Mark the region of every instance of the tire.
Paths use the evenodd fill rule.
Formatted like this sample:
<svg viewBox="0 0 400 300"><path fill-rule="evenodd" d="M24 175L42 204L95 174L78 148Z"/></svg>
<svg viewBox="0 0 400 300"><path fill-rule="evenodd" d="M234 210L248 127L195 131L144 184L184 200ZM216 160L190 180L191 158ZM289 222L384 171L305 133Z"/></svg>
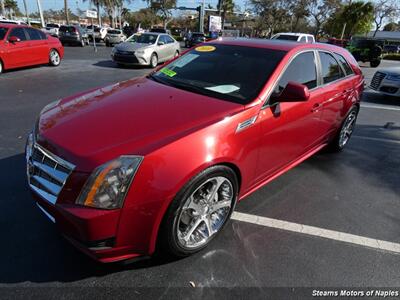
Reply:
<svg viewBox="0 0 400 300"><path fill-rule="evenodd" d="M105 44L107 46L105 47L110 47L110 44L107 40Z"/></svg>
<svg viewBox="0 0 400 300"><path fill-rule="evenodd" d="M197 252L208 246L211 241L220 233L230 217L235 207L238 195L238 180L234 171L227 166L217 165L209 168L203 171L189 181L176 196L170 205L163 219L159 233L159 246L164 250L176 257L184 257ZM212 194L212 189L217 187L216 192Z"/></svg>
<svg viewBox="0 0 400 300"><path fill-rule="evenodd" d="M0 75L2 73L4 68L3 65L2 61L0 59Z"/></svg>
<svg viewBox="0 0 400 300"><path fill-rule="evenodd" d="M152 69L153 68L157 67L158 63L158 58L157 54L153 53L151 56L149 65Z"/></svg>
<svg viewBox="0 0 400 300"><path fill-rule="evenodd" d="M335 137L328 146L328 149L332 152L338 152L342 151L349 141L354 130L355 125L357 118L359 110L359 108L355 106L353 106L347 115Z"/></svg>
<svg viewBox="0 0 400 300"><path fill-rule="evenodd" d="M376 60L371 60L370 62L370 66L373 68L375 68L379 66L381 61L382 60L378 59Z"/></svg>
<svg viewBox="0 0 400 300"><path fill-rule="evenodd" d="M175 59L178 55L179 57L179 51L177 50L174 55L174 57Z"/></svg>
<svg viewBox="0 0 400 300"><path fill-rule="evenodd" d="M53 49L52 48L49 54L49 65L54 67L59 66L61 62L61 58L57 50Z"/></svg>

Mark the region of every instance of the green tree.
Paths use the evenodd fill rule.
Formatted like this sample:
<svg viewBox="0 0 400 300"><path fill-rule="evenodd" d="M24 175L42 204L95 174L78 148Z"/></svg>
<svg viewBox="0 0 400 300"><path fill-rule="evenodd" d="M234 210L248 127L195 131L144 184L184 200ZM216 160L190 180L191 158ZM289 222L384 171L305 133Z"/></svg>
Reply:
<svg viewBox="0 0 400 300"><path fill-rule="evenodd" d="M151 10L154 14L159 16L161 18L163 25L164 28L166 28L169 22L172 21L172 9L176 7L176 4L177 0L146 0Z"/></svg>
<svg viewBox="0 0 400 300"><path fill-rule="evenodd" d="M384 21L387 20L392 20L399 15L399 12L400 8L398 0L377 0L379 1L375 3L374 8L374 14L375 30L373 35L375 38L375 36L378 31L382 26Z"/></svg>
<svg viewBox="0 0 400 300"><path fill-rule="evenodd" d="M129 13L129 14L130 15L126 16L126 19L132 26L134 23L137 28L140 23L141 28L151 28L151 27L159 22L161 22L161 18L155 14L154 15L154 11L150 8L146 8L138 11Z"/></svg>
<svg viewBox="0 0 400 300"><path fill-rule="evenodd" d="M332 36L340 37L344 28L344 37L348 38L356 34L364 34L368 33L371 29L374 18L374 7L372 3L368 2L357 1L345 5L330 17L324 27L325 31Z"/></svg>
<svg viewBox="0 0 400 300"><path fill-rule="evenodd" d="M383 28L384 31L400 31L400 23L390 22L391 23L387 23Z"/></svg>
<svg viewBox="0 0 400 300"><path fill-rule="evenodd" d="M217 8L220 10L221 10L221 16L222 30L224 27L226 16L234 12L235 5L233 0L222 0L224 1L220 1L221 8Z"/></svg>
<svg viewBox="0 0 400 300"><path fill-rule="evenodd" d="M341 7L341 0L311 0L309 8L309 15L311 19L313 30L313 35L317 36L322 33L322 29L332 14L336 13Z"/></svg>
<svg viewBox="0 0 400 300"><path fill-rule="evenodd" d="M6 14L7 15L11 17L11 18L15 15L21 15L21 13L19 9L17 1L13 0L5 0L4 2L4 6Z"/></svg>

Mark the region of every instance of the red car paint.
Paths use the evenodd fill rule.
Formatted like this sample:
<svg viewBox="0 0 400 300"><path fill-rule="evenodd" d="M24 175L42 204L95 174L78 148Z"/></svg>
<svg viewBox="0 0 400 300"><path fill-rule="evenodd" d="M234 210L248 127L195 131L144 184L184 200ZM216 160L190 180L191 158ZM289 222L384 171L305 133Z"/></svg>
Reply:
<svg viewBox="0 0 400 300"><path fill-rule="evenodd" d="M292 43L234 39L230 40L221 39L212 43L283 50L287 52L258 96L246 106L170 87L145 78L138 78L119 83L61 100L58 104L42 113L37 126L37 143L52 153L76 165L59 195L55 205L50 204L33 191L35 199L56 221L57 226L72 243L87 254L103 263L152 254L155 250L159 227L166 210L176 194L192 177L210 166L220 164L228 165L238 174L240 181L239 200L304 160L326 145L334 136L351 107L359 104L361 93L363 89L363 78L357 63L345 49L325 44ZM354 71L352 75L310 91L310 99L305 102L281 103L278 117L271 107L263 107L280 75L295 54L308 49L332 51L345 57ZM74 204L88 176L97 166L125 154L142 155L144 159L131 185L121 209L103 210ZM89 248L86 243L114 238L114 246L102 249ZM241 131L237 131L238 124L255 116L255 123Z"/></svg>
<svg viewBox="0 0 400 300"><path fill-rule="evenodd" d="M2 62L4 70L49 63L49 55L51 50L54 49L59 53L61 60L64 55L64 49L59 40L46 34L46 39L42 40L32 40L28 39L24 41L20 41L15 43L8 42L12 35L12 30L16 28L31 28L28 26L24 25L4 24L0 23L0 28L8 28L7 32L4 38L0 42L0 61Z"/></svg>

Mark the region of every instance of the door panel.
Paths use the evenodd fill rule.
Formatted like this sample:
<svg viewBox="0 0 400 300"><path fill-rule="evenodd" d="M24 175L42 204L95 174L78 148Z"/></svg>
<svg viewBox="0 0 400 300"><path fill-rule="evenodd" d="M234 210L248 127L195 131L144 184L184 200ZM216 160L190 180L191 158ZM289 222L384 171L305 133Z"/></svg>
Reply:
<svg viewBox="0 0 400 300"><path fill-rule="evenodd" d="M283 102L271 107L266 107L261 111L257 122L261 122L261 136L259 160L257 174L257 180L260 181L271 175L276 171L295 160L317 145L321 143L324 133L320 126L322 111L322 103L323 89L317 87L318 81L315 56L314 51L308 51L296 55L290 62L276 85L273 93L281 93L289 81L295 82L306 85L310 88L310 98L304 102Z"/></svg>
<svg viewBox="0 0 400 300"><path fill-rule="evenodd" d="M13 28L7 37L15 36L21 39L21 41L13 43L9 42L6 43L6 62L7 68L13 68L25 66L29 65L32 59L30 51L30 42L31 41L27 40L26 34L23 28Z"/></svg>
<svg viewBox="0 0 400 300"><path fill-rule="evenodd" d="M49 61L49 54L47 40L43 40L39 30L32 28L26 28L26 31L30 40L30 44L31 52L30 50L31 57L32 59L30 63L33 64L38 64L45 63Z"/></svg>

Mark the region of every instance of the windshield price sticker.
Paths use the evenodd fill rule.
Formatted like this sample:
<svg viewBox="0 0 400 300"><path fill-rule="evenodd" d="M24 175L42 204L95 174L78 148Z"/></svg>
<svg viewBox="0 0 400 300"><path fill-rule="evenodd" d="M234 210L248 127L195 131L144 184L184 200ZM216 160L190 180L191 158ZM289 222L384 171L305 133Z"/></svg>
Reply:
<svg viewBox="0 0 400 300"><path fill-rule="evenodd" d="M196 47L195 50L199 52L211 52L216 50L216 47L212 46L198 46L200 47Z"/></svg>
<svg viewBox="0 0 400 300"><path fill-rule="evenodd" d="M176 75L177 73L167 68L164 68L160 70L160 72L167 76L172 77Z"/></svg>

